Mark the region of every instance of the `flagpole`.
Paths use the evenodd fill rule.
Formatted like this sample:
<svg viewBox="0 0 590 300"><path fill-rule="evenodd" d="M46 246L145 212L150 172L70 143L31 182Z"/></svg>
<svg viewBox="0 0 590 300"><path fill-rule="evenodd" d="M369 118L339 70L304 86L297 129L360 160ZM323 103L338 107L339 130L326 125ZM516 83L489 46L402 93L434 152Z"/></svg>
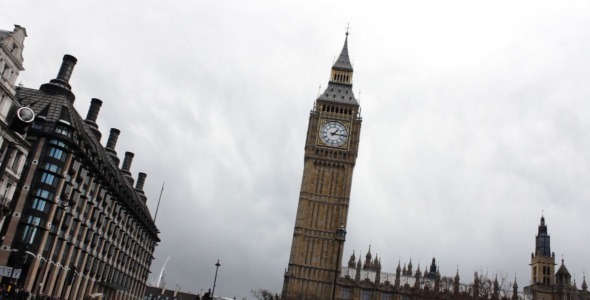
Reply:
<svg viewBox="0 0 590 300"><path fill-rule="evenodd" d="M154 218L154 223L155 223L157 216L160 204L160 203L164 189L164 186L165 182L163 182L160 195L159 198L156 210Z"/></svg>

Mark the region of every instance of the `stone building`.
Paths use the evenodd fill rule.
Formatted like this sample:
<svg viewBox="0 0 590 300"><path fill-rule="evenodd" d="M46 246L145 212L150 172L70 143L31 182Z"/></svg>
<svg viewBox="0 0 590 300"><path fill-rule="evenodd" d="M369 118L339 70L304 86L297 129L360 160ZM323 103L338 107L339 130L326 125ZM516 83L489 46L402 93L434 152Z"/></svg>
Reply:
<svg viewBox="0 0 590 300"><path fill-rule="evenodd" d="M282 294L283 299L330 299L335 290L334 283L340 265L347 219L353 171L358 152L361 124L360 107L353 93L352 86L353 68L348 55L347 32L343 48L337 60L332 67L328 87L316 100L310 116L305 149L303 176L288 268L286 269Z"/></svg>
<svg viewBox="0 0 590 300"><path fill-rule="evenodd" d="M441 276L434 257L430 266L422 271L419 265L415 271L411 261L402 266L399 262L394 273L382 272L382 262L378 257L373 258L369 249L364 261L353 253L346 266L342 266L342 251L345 238L353 170L358 152L361 122L360 107L352 91L352 80L353 70L348 54L348 32L343 48L332 69L328 87L316 100L310 116L305 146L304 169L288 267L285 271L282 295L283 300L332 299L377 300L424 299L494 299L585 300L590 299L585 278L580 291L563 263L555 273L555 255L550 252L550 239L543 216L536 237L536 249L531 258L531 285L519 292L517 282L498 277L490 278L475 272L472 283L461 283L458 272L453 276Z"/></svg>
<svg viewBox="0 0 590 300"><path fill-rule="evenodd" d="M91 296L109 299L142 299L159 232L147 208L143 190L146 174L139 173L136 184L130 170L134 153L126 152L121 167L115 148L120 131L112 128L105 147L101 143L101 132L96 122L102 101L93 98L85 120L74 107L75 96L69 83L77 59L66 54L56 78L36 89L19 87L14 91L19 104L33 110L35 118L26 135L30 154L24 162L21 180L18 184L10 208L0 232L3 239L0 254L0 266L12 269L12 274L1 279L5 283L15 277L18 285L33 293L68 299L85 299Z"/></svg>
<svg viewBox="0 0 590 300"><path fill-rule="evenodd" d="M523 297L518 291L516 281L511 282L497 277L491 278L475 273L473 283L461 283L458 272L453 276L441 276L434 257L431 264L422 271L419 264L415 270L411 260L402 266L399 261L394 273L382 271L382 262L377 256L373 259L370 250L365 256L364 263L360 256L357 261L354 252L350 258L347 266L342 268L337 284L340 292L333 299L376 300L429 299L470 299L515 300Z"/></svg>
<svg viewBox="0 0 590 300"><path fill-rule="evenodd" d="M33 115L29 115L29 120L20 120L19 117L25 116L24 114L32 112L27 108L22 108L16 98L16 91L15 84L20 72L24 70L23 65L23 58L24 40L27 35L25 28L15 24L14 31L8 31L0 30L0 175L0 227L4 220L4 216L9 213L13 198L17 185L20 180L25 160L28 154L28 144L25 139L23 130L32 120ZM9 130L11 124L13 128Z"/></svg>
<svg viewBox="0 0 590 300"><path fill-rule="evenodd" d="M564 263L564 259L562 259L558 270L555 273L555 253L551 252L550 237L544 216L542 216L538 228L538 232L535 241L535 252L531 254L531 284L525 287L524 290L528 298L538 300L585 300L590 299L590 295L586 281L584 276L580 290L575 283L571 281L571 276Z"/></svg>

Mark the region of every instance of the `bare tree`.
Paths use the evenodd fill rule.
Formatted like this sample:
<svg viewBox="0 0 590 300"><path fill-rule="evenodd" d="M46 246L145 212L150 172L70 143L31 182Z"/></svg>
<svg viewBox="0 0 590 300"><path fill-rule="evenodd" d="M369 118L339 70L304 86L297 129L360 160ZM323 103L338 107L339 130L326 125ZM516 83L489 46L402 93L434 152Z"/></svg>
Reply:
<svg viewBox="0 0 590 300"><path fill-rule="evenodd" d="M271 292L265 289L260 288L256 290L251 290L252 295L258 300L281 300L281 298L278 294L274 294Z"/></svg>

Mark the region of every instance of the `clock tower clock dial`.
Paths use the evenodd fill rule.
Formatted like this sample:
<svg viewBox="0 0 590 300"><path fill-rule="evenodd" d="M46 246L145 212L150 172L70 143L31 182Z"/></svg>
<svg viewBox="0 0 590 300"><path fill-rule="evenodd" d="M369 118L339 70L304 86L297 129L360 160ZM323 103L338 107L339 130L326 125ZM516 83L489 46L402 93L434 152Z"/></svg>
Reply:
<svg viewBox="0 0 590 300"><path fill-rule="evenodd" d="M346 126L342 123L337 121L327 121L323 123L320 129L319 136L321 144L332 147L340 147L345 148L348 136L348 130Z"/></svg>
<svg viewBox="0 0 590 300"><path fill-rule="evenodd" d="M352 81L353 69L348 55L347 32L343 48L337 60L332 67L328 85L324 92L316 99L314 107L311 111L305 149L304 168L289 262L284 277L282 296L283 300L308 299L331 299L340 292L339 288L334 286L335 275L340 271L344 239L338 233L346 229L353 171L357 157L361 124L360 107L352 91Z"/></svg>

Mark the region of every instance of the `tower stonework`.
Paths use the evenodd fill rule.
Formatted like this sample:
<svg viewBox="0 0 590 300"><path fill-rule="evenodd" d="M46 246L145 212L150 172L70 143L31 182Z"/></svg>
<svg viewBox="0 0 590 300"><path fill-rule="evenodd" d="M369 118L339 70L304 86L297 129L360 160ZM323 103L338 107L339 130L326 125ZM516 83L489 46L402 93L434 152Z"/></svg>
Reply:
<svg viewBox="0 0 590 300"><path fill-rule="evenodd" d="M348 34L347 32L343 48L337 60L332 67L330 78L327 88L317 99L310 115L305 147L304 166L301 188L288 267L284 276L283 299L330 299L334 290L335 277L341 266L343 244L337 238L337 230L342 226L346 227L353 171L358 152L361 124L360 107L352 91L352 80L353 70L348 54L347 42Z"/></svg>
<svg viewBox="0 0 590 300"><path fill-rule="evenodd" d="M550 251L550 237L548 233L547 225L545 223L545 218L541 216L540 224L538 227L538 233L535 240L535 253L531 253L531 283L530 290L534 298L541 300L545 299L549 300L552 299L553 288L555 284L555 254Z"/></svg>

